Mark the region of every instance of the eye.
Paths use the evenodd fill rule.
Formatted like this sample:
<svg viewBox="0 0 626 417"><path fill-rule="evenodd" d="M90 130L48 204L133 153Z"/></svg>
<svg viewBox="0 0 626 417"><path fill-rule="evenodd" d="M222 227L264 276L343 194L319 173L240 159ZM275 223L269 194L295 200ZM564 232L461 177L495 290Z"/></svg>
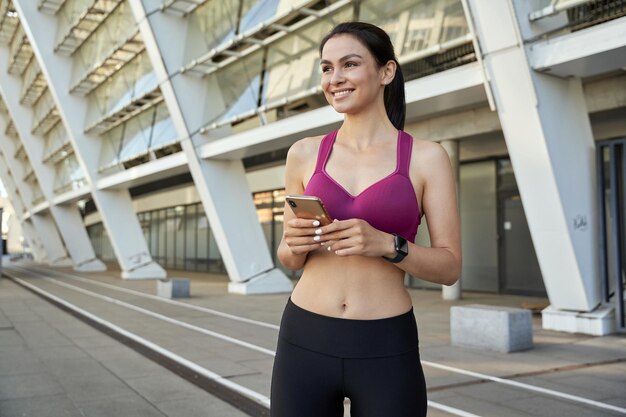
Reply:
<svg viewBox="0 0 626 417"><path fill-rule="evenodd" d="M321 69L322 72L325 73L327 72L332 68L328 66L323 66Z"/></svg>
<svg viewBox="0 0 626 417"><path fill-rule="evenodd" d="M359 66L356 63L352 62L347 62L345 66L348 67L354 67Z"/></svg>

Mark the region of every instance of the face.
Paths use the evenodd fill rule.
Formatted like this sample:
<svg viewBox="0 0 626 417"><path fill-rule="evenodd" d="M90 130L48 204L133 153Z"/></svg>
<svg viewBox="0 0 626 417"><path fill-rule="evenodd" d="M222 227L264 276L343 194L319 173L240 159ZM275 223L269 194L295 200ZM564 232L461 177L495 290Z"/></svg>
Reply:
<svg viewBox="0 0 626 417"><path fill-rule="evenodd" d="M326 42L323 49L320 63L322 74L321 85L328 103L339 113L357 113L380 100L382 104L385 84L389 83L393 77L393 72L389 72L389 64L380 68L373 56L363 44L351 35L342 34L333 37Z"/></svg>

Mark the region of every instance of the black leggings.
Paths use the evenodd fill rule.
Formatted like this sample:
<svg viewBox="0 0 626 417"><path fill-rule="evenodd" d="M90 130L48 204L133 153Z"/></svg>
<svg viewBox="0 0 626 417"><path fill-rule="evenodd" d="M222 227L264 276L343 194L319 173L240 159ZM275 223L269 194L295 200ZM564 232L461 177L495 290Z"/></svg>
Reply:
<svg viewBox="0 0 626 417"><path fill-rule="evenodd" d="M425 381L419 357L417 329L413 310L399 316L375 320L356 320L336 318L317 314L300 308L289 299L282 318L271 386L271 417L343 417L344 396L351 399L351 417L417 417L426 416L427 405Z"/></svg>

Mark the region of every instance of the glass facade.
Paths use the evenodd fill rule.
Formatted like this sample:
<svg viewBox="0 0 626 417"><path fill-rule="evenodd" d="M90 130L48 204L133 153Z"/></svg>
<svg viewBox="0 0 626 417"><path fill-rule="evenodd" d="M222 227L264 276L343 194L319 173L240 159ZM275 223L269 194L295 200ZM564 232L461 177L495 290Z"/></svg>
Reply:
<svg viewBox="0 0 626 417"><path fill-rule="evenodd" d="M437 46L453 41L470 46L456 54L473 54L471 42L467 37L469 31L460 0L403 0L391 2L380 0L362 0L356 8L351 2L331 1L315 5L317 13L325 13L323 18L313 19L305 13L299 13L296 2L269 0L230 0L222 2L207 2L190 15L189 36L194 35L204 40L204 44L188 46L185 55L193 71L194 65L201 67L198 71L208 74L210 86L220 86L214 94L221 94L221 110L215 111L215 104L205 122L203 132L228 124L234 125L243 120L249 120L244 129L254 128L262 123L259 113L266 112L265 117L271 121L327 105L319 89L321 73L319 67L318 45L323 36L337 23L357 19L374 23L382 27L389 33L396 48L396 53L403 65L437 53ZM413 78L435 72L440 63L431 64L434 70L409 71ZM452 56L447 58L458 65L468 62ZM271 25L277 22L286 29L277 29Z"/></svg>
<svg viewBox="0 0 626 417"><path fill-rule="evenodd" d="M91 93L90 98L90 104L86 124L87 130L96 126L102 119L119 111L130 105L134 101L140 98L158 88L158 82L147 53L143 52L126 64L108 80L108 82L102 84Z"/></svg>
<svg viewBox="0 0 626 417"><path fill-rule="evenodd" d="M152 258L165 268L201 272L226 273L225 268L207 218L200 203L193 203L137 213ZM275 265L281 267L276 258L276 251L282 237L283 226L284 189L254 193L253 197L269 250L272 255ZM109 240L101 222L87 227L96 255L106 261L115 261L115 257Z"/></svg>
<svg viewBox="0 0 626 417"><path fill-rule="evenodd" d="M405 0L390 2L382 0L362 0L360 7L360 18L379 26L386 30L395 46L397 56L400 58L464 36L469 32L467 22L465 18L461 1L457 0L427 0L423 1Z"/></svg>
<svg viewBox="0 0 626 417"><path fill-rule="evenodd" d="M94 71L98 72L93 80L94 84L103 82L107 77L120 70L126 62L134 57L134 50L130 49L122 56L117 56L115 62L105 62L117 49L138 31L137 26L129 4L123 1L110 15L91 35L76 52L75 56L72 81L73 87Z"/></svg>
<svg viewBox="0 0 626 417"><path fill-rule="evenodd" d="M66 130L65 129L63 123L57 123L48 133L45 137L44 158L45 161L55 158L60 158L67 156L61 154L64 148L68 147L69 143Z"/></svg>
<svg viewBox="0 0 626 417"><path fill-rule="evenodd" d="M55 172L54 193L58 195L68 191L81 188L86 185L82 171L74 153L72 153L55 163Z"/></svg>
<svg viewBox="0 0 626 417"><path fill-rule="evenodd" d="M150 152L178 142L177 133L166 106L164 102L154 106L103 134L99 168L102 173L116 172L145 161L151 158Z"/></svg>
<svg viewBox="0 0 626 417"><path fill-rule="evenodd" d="M87 7L91 6L94 0L66 0L58 14L59 22L56 38L56 44L60 44L70 31L72 26L76 24Z"/></svg>

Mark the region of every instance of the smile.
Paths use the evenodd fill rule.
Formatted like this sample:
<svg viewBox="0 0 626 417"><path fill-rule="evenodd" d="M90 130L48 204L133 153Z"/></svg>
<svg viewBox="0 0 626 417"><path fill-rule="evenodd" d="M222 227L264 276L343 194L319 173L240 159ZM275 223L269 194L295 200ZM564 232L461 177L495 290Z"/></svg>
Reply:
<svg viewBox="0 0 626 417"><path fill-rule="evenodd" d="M333 94L333 97L338 98L346 96L353 92L355 90L344 90L340 91L331 93Z"/></svg>

